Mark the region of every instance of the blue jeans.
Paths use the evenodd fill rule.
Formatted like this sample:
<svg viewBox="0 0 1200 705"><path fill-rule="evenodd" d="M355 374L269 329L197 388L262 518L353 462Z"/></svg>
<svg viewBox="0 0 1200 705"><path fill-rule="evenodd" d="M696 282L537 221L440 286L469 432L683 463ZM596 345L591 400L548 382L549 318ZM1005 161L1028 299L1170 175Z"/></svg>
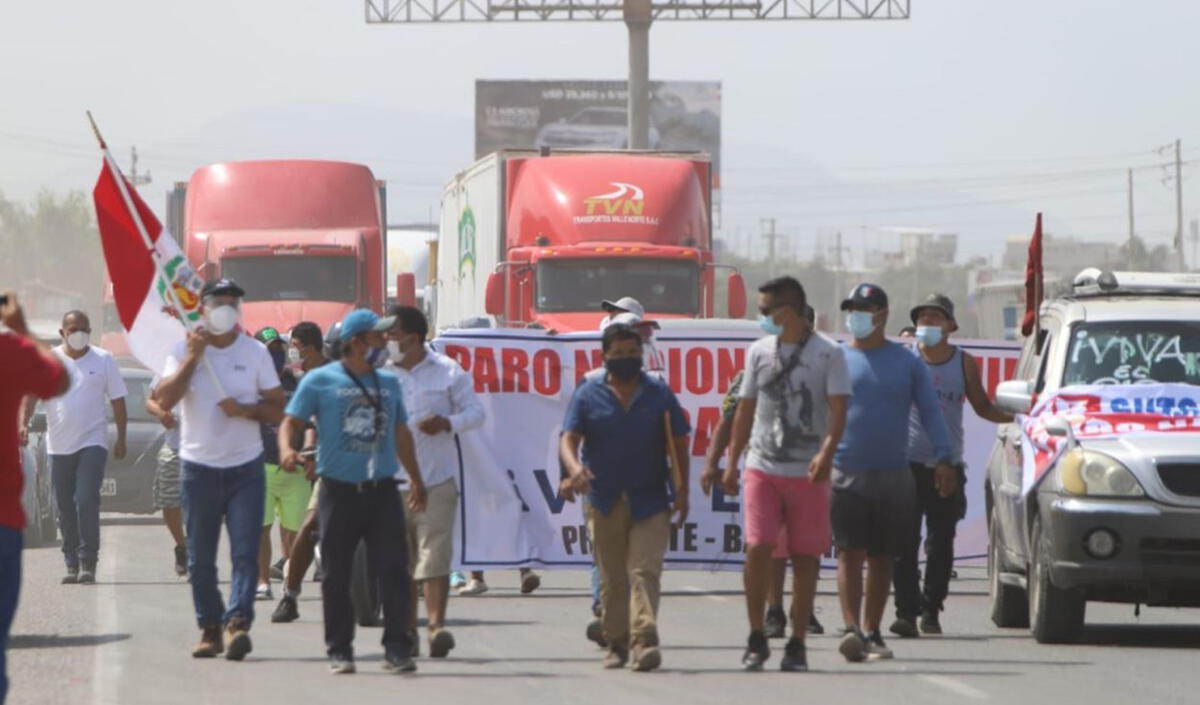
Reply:
<svg viewBox="0 0 1200 705"><path fill-rule="evenodd" d="M182 460L182 494L192 595L198 625L202 627L222 625L235 617L253 622L255 591L258 577L257 558L265 505L265 479L262 455L249 463L227 468L216 468ZM229 537L232 571L229 604L225 609L218 586L216 557L222 523L224 523Z"/></svg>
<svg viewBox="0 0 1200 705"><path fill-rule="evenodd" d="M20 586L21 570L22 532L8 527L0 526L0 705L5 701L8 688L8 682L6 672L6 651L9 632L16 610Z"/></svg>
<svg viewBox="0 0 1200 705"><path fill-rule="evenodd" d="M99 513L100 509L100 494L108 452L104 446L90 446L68 455L50 454L51 476L58 512L59 524L62 535L62 549L66 564L70 567L77 567L81 562L86 565L95 565L98 557L100 537Z"/></svg>

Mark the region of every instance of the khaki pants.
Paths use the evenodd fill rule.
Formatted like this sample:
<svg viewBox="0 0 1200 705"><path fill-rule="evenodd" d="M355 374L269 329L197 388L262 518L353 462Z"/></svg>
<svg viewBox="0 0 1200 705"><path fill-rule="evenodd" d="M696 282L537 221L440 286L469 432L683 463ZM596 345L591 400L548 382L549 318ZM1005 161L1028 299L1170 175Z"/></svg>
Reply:
<svg viewBox="0 0 1200 705"><path fill-rule="evenodd" d="M670 529L669 511L664 511L642 520L633 520L629 501L623 494L607 516L592 506L589 510L589 530L593 543L595 560L600 576L600 597L603 627L609 642L612 646L627 647L631 641L650 646L658 646L656 618L660 595L660 580L665 552L668 546Z"/></svg>

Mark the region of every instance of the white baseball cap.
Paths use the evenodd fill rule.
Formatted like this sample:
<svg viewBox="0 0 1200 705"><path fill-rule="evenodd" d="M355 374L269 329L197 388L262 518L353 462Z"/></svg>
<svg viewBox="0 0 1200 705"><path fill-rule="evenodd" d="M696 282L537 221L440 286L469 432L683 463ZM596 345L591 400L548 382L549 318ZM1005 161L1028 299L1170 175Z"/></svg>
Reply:
<svg viewBox="0 0 1200 705"><path fill-rule="evenodd" d="M634 314L640 319L644 317L645 313L644 308L640 302L632 297L625 296L616 301L606 300L602 301L601 307L610 313L617 312L626 312Z"/></svg>

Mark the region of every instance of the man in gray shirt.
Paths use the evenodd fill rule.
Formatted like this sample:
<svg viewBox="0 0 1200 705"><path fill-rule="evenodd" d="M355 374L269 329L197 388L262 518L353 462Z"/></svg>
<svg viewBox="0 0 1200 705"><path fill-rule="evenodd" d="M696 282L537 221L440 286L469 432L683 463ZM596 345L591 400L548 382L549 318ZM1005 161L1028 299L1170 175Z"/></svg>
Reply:
<svg viewBox="0 0 1200 705"><path fill-rule="evenodd" d="M806 297L802 285L792 277L782 277L765 283L759 290L760 325L768 335L749 346L735 419L729 463L721 484L728 495L738 494L738 460L749 444L746 466L744 515L747 550L743 576L751 631L743 661L745 670L760 670L769 655L763 624L770 561L775 544L784 533L796 575L791 634L780 669L787 671L807 671L804 637L812 608L820 557L831 545L829 478L835 451L844 427L850 385L842 351L837 343L811 329L805 318Z"/></svg>

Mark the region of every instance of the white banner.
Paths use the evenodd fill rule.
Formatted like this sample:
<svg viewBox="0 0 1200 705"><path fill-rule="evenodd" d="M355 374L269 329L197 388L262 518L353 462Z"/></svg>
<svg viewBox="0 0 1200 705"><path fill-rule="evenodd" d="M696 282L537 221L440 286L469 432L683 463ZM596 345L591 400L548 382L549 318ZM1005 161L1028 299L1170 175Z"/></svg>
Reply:
<svg viewBox="0 0 1200 705"><path fill-rule="evenodd" d="M576 383L590 370L602 366L599 333L575 333L551 336L537 330L448 330L435 341L435 347L458 361L475 378L475 388L488 412L483 428L459 436L463 463L459 479L461 501L456 540L456 564L464 569L509 568L537 565L549 568L590 568L592 563L590 543L579 503L567 503L556 496L560 473L557 449L562 420ZM743 547L740 497L727 498L717 489L706 499L697 484L709 442L720 419L720 404L733 378L743 366L746 347L761 335L755 323L736 321L695 321L684 327L671 325L656 335L656 347L666 356L666 378L691 422L691 509L686 525L673 528L666 562L673 568L741 569ZM995 426L967 413L965 458L969 467L970 504L966 522L960 525L957 552L962 559L986 554L982 491L985 462L995 436ZM997 382L1011 376L1019 349L1012 343L965 343L980 362L990 393Z"/></svg>

